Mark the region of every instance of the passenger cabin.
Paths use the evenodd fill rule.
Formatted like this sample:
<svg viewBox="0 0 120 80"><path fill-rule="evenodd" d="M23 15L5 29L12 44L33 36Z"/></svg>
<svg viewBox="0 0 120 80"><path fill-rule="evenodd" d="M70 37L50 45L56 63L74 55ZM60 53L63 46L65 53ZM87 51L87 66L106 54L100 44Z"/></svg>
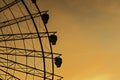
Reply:
<svg viewBox="0 0 120 80"><path fill-rule="evenodd" d="M36 3L36 0L30 0L33 2L31 3Z"/></svg>
<svg viewBox="0 0 120 80"><path fill-rule="evenodd" d="M45 13L41 15L42 17L42 21L43 19L44 24L47 24L49 19L49 15L46 13Z"/></svg>
<svg viewBox="0 0 120 80"><path fill-rule="evenodd" d="M62 62L62 58L58 57L55 57L55 64L57 67L57 68L61 67Z"/></svg>
<svg viewBox="0 0 120 80"><path fill-rule="evenodd" d="M57 36L54 34L53 34L49 36L49 41L53 44L51 45L55 45L57 41Z"/></svg>

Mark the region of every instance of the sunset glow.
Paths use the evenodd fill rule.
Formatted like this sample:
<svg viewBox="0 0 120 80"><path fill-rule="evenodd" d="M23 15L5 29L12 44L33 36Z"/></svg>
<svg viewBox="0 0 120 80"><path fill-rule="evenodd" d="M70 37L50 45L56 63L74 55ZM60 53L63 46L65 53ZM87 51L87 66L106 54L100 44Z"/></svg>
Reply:
<svg viewBox="0 0 120 80"><path fill-rule="evenodd" d="M59 39L57 47L57 50L61 52L63 55L63 60L64 60L62 68L62 72L60 71L63 75L64 76L64 80L120 80L120 5L120 1L116 0L67 0L55 1L55 0L52 2L48 2L49 6L53 7L51 9L54 13L51 12L51 15L55 14L54 15L51 20L51 23L55 23L50 25L52 28L58 30ZM54 4L53 3L55 4L51 6L50 4Z"/></svg>
<svg viewBox="0 0 120 80"><path fill-rule="evenodd" d="M41 42L45 43L44 44L44 47L46 52L40 52L43 53L48 53L51 55L48 51L53 49L53 52L62 54L61 58L58 59L62 58L61 62L62 64L60 68L57 68L55 65L55 70L53 71L53 66L50 62L49 57L46 54L46 58L48 58L44 60L43 55L42 55L36 59L31 59L30 57L28 61L30 65L34 65L35 68L36 66L32 63L36 63L37 67L44 70L42 72L43 76L45 75L43 73L48 72L45 70L43 62L46 62L49 74L53 76L54 71L55 73L56 74L64 77L63 80L120 80L120 0L36 0L37 2L38 7L43 11L48 11L47 14L49 14L49 22L46 24L49 31L55 31L58 38L55 38L59 40L57 40L56 45L51 45L54 47L52 48L48 48L49 40L51 39L47 36L49 35L41 36L43 37ZM31 40L31 42L27 42L27 41L24 42L24 39L20 39L23 40L23 41L15 43L16 42L13 43L23 48L26 42L25 53L27 49L27 48L31 47L32 43L36 44L32 49L36 48L36 50L42 50L40 46L38 46L39 42L38 40ZM34 26L32 22L31 23L31 18L30 16L30 20L26 21L26 25L21 22L16 24L20 25L23 32L24 33L28 31L34 32L36 31ZM38 28L41 32L46 31L44 26L42 29L43 23L41 19L41 18L36 18L35 20ZM3 15L1 21L4 20L9 20L10 16L10 14L6 11ZM19 14L19 9L16 8L19 6L17 5L13 8L14 14L18 17L22 15L23 14ZM30 10L34 12L38 11L33 6L32 1L30 5L29 3L31 0L30 1L26 1L26 4L31 8ZM21 33L20 29L18 28L14 27L18 25L13 25L12 29L17 33L17 32ZM23 63L26 59L26 63L24 64L27 64L27 60L28 58L17 58L18 61ZM8 28L4 28L3 31L1 28L1 33L7 33L7 29ZM21 7L21 10L28 15L28 14L24 8L25 7ZM30 30L28 30L28 28L23 27L29 25ZM6 13L7 18L4 18L4 17ZM20 3L19 5L21 6L24 4ZM8 47L9 45L10 44L14 44L9 42ZM52 58L51 63L53 59L54 60L56 58ZM30 72L32 72L33 67ZM48 37L46 40L46 36ZM6 45L6 41L5 41L5 45ZM21 43L25 43L23 44L19 44ZM31 78L30 76L28 79ZM8 31L9 32L11 31L9 31L11 28ZM51 67L51 69L48 68ZM49 73L51 71L53 72ZM14 41L14 36L13 39ZM7 52L7 47L6 50Z"/></svg>
<svg viewBox="0 0 120 80"><path fill-rule="evenodd" d="M86 78L82 78L78 76L76 76L71 80L111 80L111 76L109 75L98 75L94 76L91 76L90 78L90 76Z"/></svg>

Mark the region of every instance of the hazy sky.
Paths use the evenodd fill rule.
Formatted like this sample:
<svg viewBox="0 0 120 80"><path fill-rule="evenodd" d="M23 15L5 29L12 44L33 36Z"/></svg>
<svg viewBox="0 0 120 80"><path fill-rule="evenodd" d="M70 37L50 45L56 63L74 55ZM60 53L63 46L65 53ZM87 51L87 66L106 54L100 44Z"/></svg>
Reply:
<svg viewBox="0 0 120 80"><path fill-rule="evenodd" d="M44 3L42 0L40 4L42 10L47 9L49 10L49 13L51 17L48 26L49 24L49 29L53 30L57 30L59 38L58 43L55 47L58 47L54 50L63 54L63 60L64 60L62 68L60 70L63 76L64 76L64 80L120 80L120 1L118 0L44 0Z"/></svg>
<svg viewBox="0 0 120 80"><path fill-rule="evenodd" d="M37 3L41 9L41 11L45 10L49 10L50 19L48 24L47 24L49 31L57 31L58 39L57 45L54 46L54 51L63 54L62 59L63 57L63 63L61 68L59 69L55 69L56 73L58 73L65 78L62 80L120 80L120 0L36 0L39 2Z"/></svg>

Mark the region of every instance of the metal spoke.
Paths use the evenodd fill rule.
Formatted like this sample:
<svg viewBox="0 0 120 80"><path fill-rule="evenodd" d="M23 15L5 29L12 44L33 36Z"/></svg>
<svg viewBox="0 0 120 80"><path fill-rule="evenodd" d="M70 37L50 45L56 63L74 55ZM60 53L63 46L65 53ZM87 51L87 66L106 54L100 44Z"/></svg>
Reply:
<svg viewBox="0 0 120 80"><path fill-rule="evenodd" d="M1 19L0 24L0 80L39 80L37 79L44 80L62 80L63 77L59 76L60 75L55 74L54 70L55 66L53 65L56 65L56 68L60 68L61 64L62 64L62 60L61 55L63 54L55 53L52 49L58 39L56 35L56 31L48 31L47 26L48 21L50 17L49 18L48 10L44 11L41 11L38 5L39 1L40 0L2 0L1 3L0 11L1 15L0 14Z"/></svg>
<svg viewBox="0 0 120 80"><path fill-rule="evenodd" d="M14 0L14 1L6 5L1 8L0 7L0 12L1 12L11 7L21 1L22 0Z"/></svg>
<svg viewBox="0 0 120 80"><path fill-rule="evenodd" d="M0 22L0 28L4 28L4 27L12 25L18 23L28 20L32 19L31 18L29 15L25 15L27 16L24 16L13 19L2 22ZM32 14L33 18L39 17L41 15L39 13L36 13Z"/></svg>
<svg viewBox="0 0 120 80"><path fill-rule="evenodd" d="M0 73L1 77L2 75L6 75L10 77L8 77L9 79L20 80L19 78L5 71L1 69L0 68L0 72L1 70L4 74L1 75ZM7 78L7 80L8 80L8 79Z"/></svg>
<svg viewBox="0 0 120 80"><path fill-rule="evenodd" d="M18 56L27 57L31 57L42 58L42 51L36 50L24 49L20 48L8 47L4 46L0 46L0 55L9 55ZM45 53L45 57L49 59L51 59L51 52L43 52ZM61 56L61 54L57 53L53 53L55 57L56 56ZM6 50L7 48L7 52Z"/></svg>
<svg viewBox="0 0 120 80"><path fill-rule="evenodd" d="M11 60L1 57L0 56L0 60L3 61L8 61L9 63L16 64L16 68L13 67L15 66L9 66L0 64L0 67L5 68L12 70L13 70L23 73L36 76L36 77L40 77L43 78L44 76L43 77L44 71L45 70L41 70L37 68L23 64L15 61ZM55 74L49 73L51 72L47 72L45 73L52 76L53 75L59 78L63 78L60 76ZM48 77L45 78L50 80L52 80ZM28 69L26 73L26 67Z"/></svg>
<svg viewBox="0 0 120 80"><path fill-rule="evenodd" d="M0 35L0 42L8 41L19 40L32 39L38 38L38 34L36 33L24 33L20 34L6 34ZM45 34L48 34L45 32L39 32L40 35L41 33L41 38L45 37L49 37ZM53 34L57 32L48 32L51 34L52 33Z"/></svg>

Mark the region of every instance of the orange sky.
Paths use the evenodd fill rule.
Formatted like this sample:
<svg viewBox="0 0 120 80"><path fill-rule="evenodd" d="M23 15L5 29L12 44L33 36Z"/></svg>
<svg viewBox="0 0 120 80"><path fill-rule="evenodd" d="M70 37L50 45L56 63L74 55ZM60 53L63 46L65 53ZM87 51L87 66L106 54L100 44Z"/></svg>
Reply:
<svg viewBox="0 0 120 80"><path fill-rule="evenodd" d="M51 16L51 18L48 25L50 29L59 31L58 32L59 40L55 50L63 54L63 58L64 60L60 73L64 76L64 80L120 80L120 1L118 0L51 0L46 0L48 1L41 2L41 8L43 9L47 9L51 10L49 12Z"/></svg>
<svg viewBox="0 0 120 80"><path fill-rule="evenodd" d="M57 31L58 39L57 45L54 46L54 51L63 54L62 59L63 57L63 63L61 68L59 69L55 69L56 73L58 73L64 77L64 79L62 80L120 80L120 1L118 0L38 0L38 3L42 11L45 10L49 10L50 18L49 23L47 24L49 31Z"/></svg>

